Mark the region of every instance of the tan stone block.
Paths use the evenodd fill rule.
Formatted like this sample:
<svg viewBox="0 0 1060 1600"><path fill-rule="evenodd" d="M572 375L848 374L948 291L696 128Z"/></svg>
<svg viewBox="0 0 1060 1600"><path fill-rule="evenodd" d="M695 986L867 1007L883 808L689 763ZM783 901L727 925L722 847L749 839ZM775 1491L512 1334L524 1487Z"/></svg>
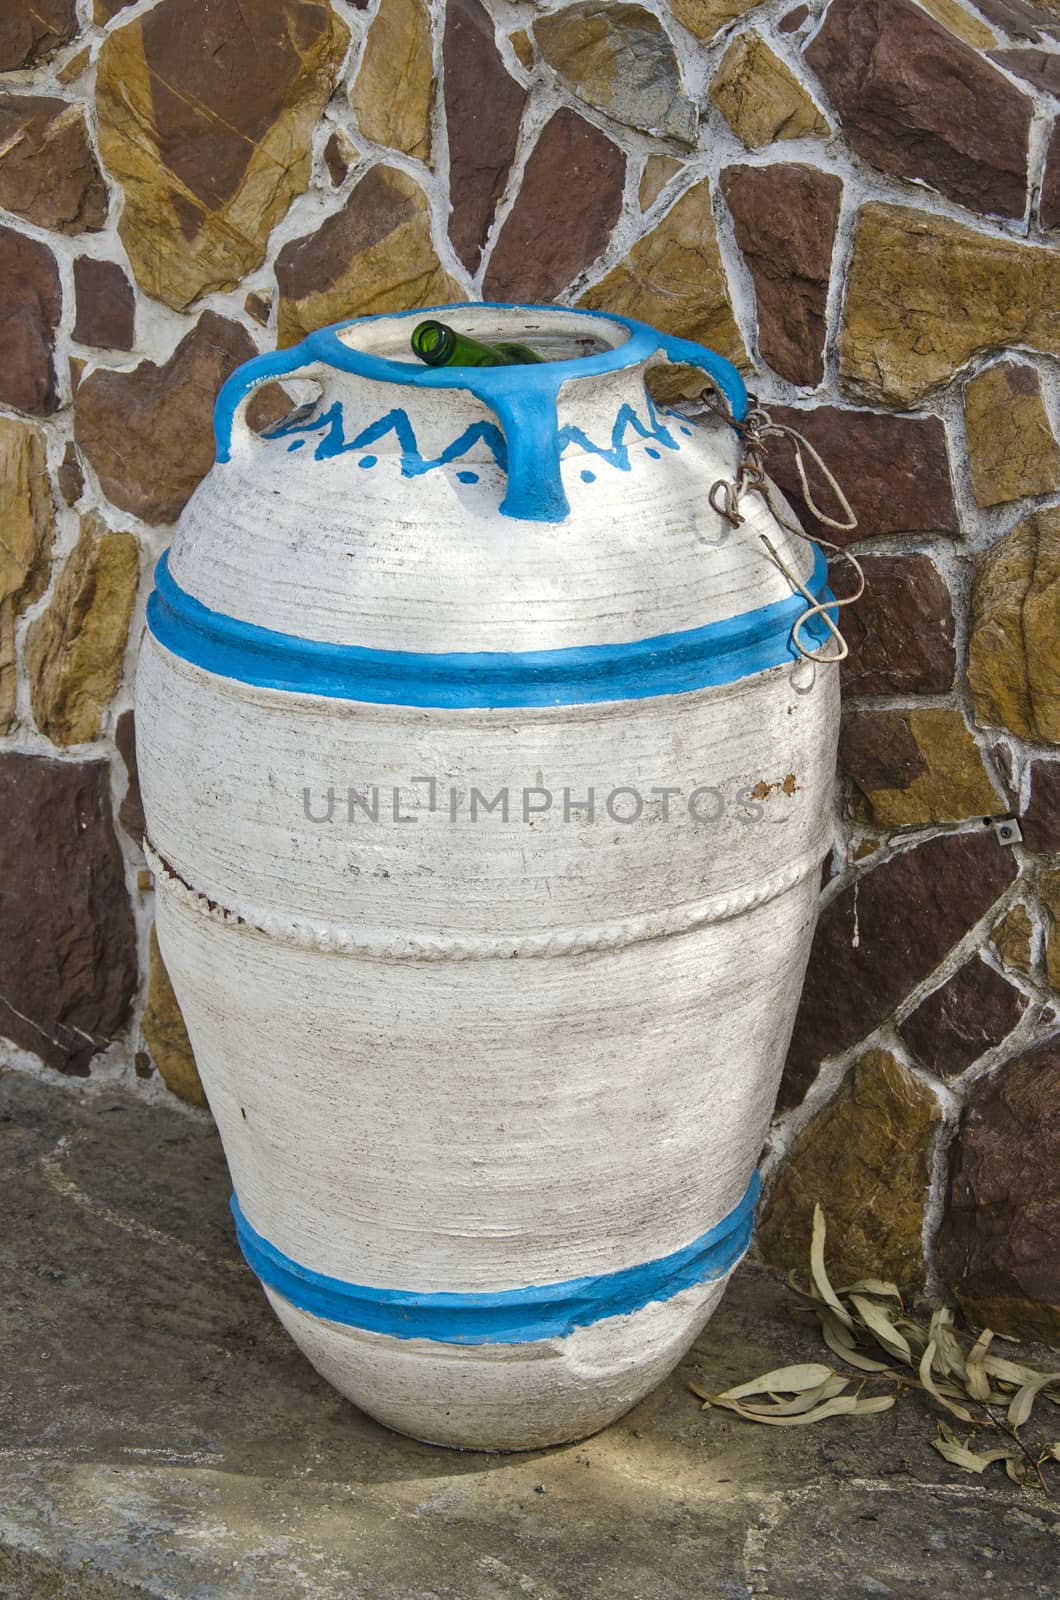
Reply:
<svg viewBox="0 0 1060 1600"><path fill-rule="evenodd" d="M532 68L534 59L533 41L530 34L524 29L517 29L510 36L509 41L516 56L522 66L528 71Z"/></svg>
<svg viewBox="0 0 1060 1600"><path fill-rule="evenodd" d="M206 1106L207 1102L182 1014L159 948L156 931L153 925L150 936L149 974L147 1001L141 1024L143 1035L156 1065L167 1086L175 1095L193 1105Z"/></svg>
<svg viewBox="0 0 1060 1600"><path fill-rule="evenodd" d="M872 1050L857 1060L832 1100L798 1135L770 1190L757 1236L767 1262L806 1278L814 1208L820 1202L827 1222L826 1262L831 1279L837 1287L866 1276L882 1277L913 1293L923 1288L926 1271L922 1235L939 1107L933 1094L887 1050Z"/></svg>
<svg viewBox="0 0 1060 1600"><path fill-rule="evenodd" d="M991 49L999 43L998 36L981 18L972 14L955 0L918 0L919 5L958 38L978 49Z"/></svg>
<svg viewBox="0 0 1060 1600"><path fill-rule="evenodd" d="M1010 969L1026 975L1031 974L1033 967L1033 927L1027 906L1019 901L1003 915L991 931L991 940L1003 964Z"/></svg>
<svg viewBox="0 0 1060 1600"><path fill-rule="evenodd" d="M368 32L351 99L362 133L370 140L402 151L427 163L431 156L431 119L435 85L432 52L430 13L423 0L383 0Z"/></svg>
<svg viewBox="0 0 1060 1600"><path fill-rule="evenodd" d="M87 46L76 52L56 73L56 77L59 83L66 86L73 82L89 66L90 56L90 50Z"/></svg>
<svg viewBox="0 0 1060 1600"><path fill-rule="evenodd" d="M968 655L968 673L977 723L987 727L1003 727L1021 737L1060 743L1060 532L1060 507L1033 513L975 561Z"/></svg>
<svg viewBox="0 0 1060 1600"><path fill-rule="evenodd" d="M63 746L90 741L99 736L103 713L121 681L124 654L139 575L138 543L131 533L109 531L94 514L82 519L78 542L62 569L49 605L29 628L25 650L33 713L39 728L55 743Z"/></svg>
<svg viewBox="0 0 1060 1600"><path fill-rule="evenodd" d="M966 384L964 400L972 488L979 506L992 506L1027 496L1049 493L1060 488L1060 447L1053 435L1036 371L1027 365L1007 361L991 366Z"/></svg>
<svg viewBox="0 0 1060 1600"><path fill-rule="evenodd" d="M263 261L269 233L310 179L312 133L330 93L349 40L349 30L329 7L302 0L256 0L252 26L234 0L165 0L153 10L108 34L100 50L96 86L100 152L107 169L122 184L125 200L118 228L138 282L147 292L181 311L206 292L230 288Z"/></svg>
<svg viewBox="0 0 1060 1600"><path fill-rule="evenodd" d="M647 211L672 177L681 169L682 163L671 157L663 155L650 155L645 162L639 185L638 200L641 211Z"/></svg>
<svg viewBox="0 0 1060 1600"><path fill-rule="evenodd" d="M355 186L343 210L326 221L316 234L285 246L276 263L280 297L278 311L278 343L282 347L295 343L312 330L350 317L465 300L464 288L446 273L433 248L428 200L416 181L394 167L377 166Z"/></svg>
<svg viewBox="0 0 1060 1600"><path fill-rule="evenodd" d="M18 616L44 592L47 584L54 533L54 511L48 476L44 433L36 427L14 419L0 418L0 733L8 732L14 719L16 688L15 628Z"/></svg>
<svg viewBox="0 0 1060 1600"><path fill-rule="evenodd" d="M1046 353L1060 354L1060 253L991 235L924 212L875 202L861 208L855 236L839 348L841 382L874 399L904 407L913 406L932 390L948 382L955 371L980 350L1021 343Z"/></svg>
<svg viewBox="0 0 1060 1600"><path fill-rule="evenodd" d="M828 123L809 95L790 70L774 53L759 35L751 33L734 40L724 55L709 92L710 99L721 110L735 133L748 148L756 148L780 140L829 134Z"/></svg>
<svg viewBox="0 0 1060 1600"><path fill-rule="evenodd" d="M585 292L577 303L591 308L612 311L651 323L671 333L703 344L747 370L749 362L733 313L728 284L717 243L709 182L704 179L683 194L656 225L635 243L620 263L598 283ZM704 384L703 374L692 369L676 368L656 375L652 390L664 399L700 392Z"/></svg>
<svg viewBox="0 0 1060 1600"><path fill-rule="evenodd" d="M868 803L872 822L881 827L899 827L965 820L969 817L996 814L1005 804L987 773L980 751L960 712L945 707L903 711L859 711L845 721L840 742L840 762L853 779Z"/></svg>
<svg viewBox="0 0 1060 1600"><path fill-rule="evenodd" d="M677 21L702 42L710 42L720 30L753 8L760 0L671 0L670 9Z"/></svg>
<svg viewBox="0 0 1060 1600"><path fill-rule="evenodd" d="M1041 870L1038 879L1038 891L1046 922L1046 940L1045 955L1046 975L1051 986L1060 991L1060 869Z"/></svg>
<svg viewBox="0 0 1060 1600"><path fill-rule="evenodd" d="M600 4L600 0L576 0L560 10L546 14L534 24L534 38L540 53L579 99L617 121L690 144L694 139L698 120L698 109L684 94L673 44L656 16L642 6L624 1Z"/></svg>

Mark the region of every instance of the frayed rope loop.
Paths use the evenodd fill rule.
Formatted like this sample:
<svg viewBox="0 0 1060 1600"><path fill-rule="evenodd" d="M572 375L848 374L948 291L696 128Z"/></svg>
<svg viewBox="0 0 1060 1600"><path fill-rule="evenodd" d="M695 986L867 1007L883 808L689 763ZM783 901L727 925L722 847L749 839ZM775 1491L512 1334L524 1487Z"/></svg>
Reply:
<svg viewBox="0 0 1060 1600"><path fill-rule="evenodd" d="M856 602L865 591L864 571L857 559L844 548L824 538L811 539L774 500L764 464L768 438L789 438L792 443L801 492L810 513L826 526L849 534L857 529L858 521L839 483L810 441L792 427L775 422L754 396L745 418L738 423L721 409L710 390L704 389L700 398L709 409L724 417L741 438L744 452L735 480L717 479L707 495L712 508L736 528L745 521L739 505L746 494L758 493L779 525L801 539L838 554L855 570L857 590L842 598L817 601L785 563L767 533L758 534L770 556L794 590L802 594L809 604L792 629L792 645L804 659L819 664L834 664L846 658L850 651L831 613ZM803 451L807 454L835 498L843 520L830 516L817 505L810 486ZM824 654L827 644L811 649L802 642L803 630L819 616L837 646L832 654Z"/></svg>

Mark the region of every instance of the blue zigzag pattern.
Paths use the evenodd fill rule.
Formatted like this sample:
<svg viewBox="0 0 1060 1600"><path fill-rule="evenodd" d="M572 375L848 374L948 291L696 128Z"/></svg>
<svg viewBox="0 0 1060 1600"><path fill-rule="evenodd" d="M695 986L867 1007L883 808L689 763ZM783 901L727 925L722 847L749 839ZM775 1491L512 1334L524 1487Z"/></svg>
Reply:
<svg viewBox="0 0 1060 1600"><path fill-rule="evenodd" d="M438 457L425 457L420 450L415 432L406 410L396 407L350 439L346 437L342 402L336 400L322 415L306 419L303 412L264 435L269 439L321 433L313 454L317 461L368 448L393 433L399 445L402 477L414 478L460 459L480 441L488 448L498 466L507 471L508 459L507 443L499 426L482 420L469 426ZM632 470L627 435L631 433L643 440L652 440L668 450L679 451L680 445L658 415L650 397L646 396L650 422L646 425L631 405L622 404L612 428L610 445L598 445L581 429L570 425L559 431L560 454L573 445L622 471ZM375 465L375 458L368 458L363 465ZM298 448L303 439L288 448Z"/></svg>

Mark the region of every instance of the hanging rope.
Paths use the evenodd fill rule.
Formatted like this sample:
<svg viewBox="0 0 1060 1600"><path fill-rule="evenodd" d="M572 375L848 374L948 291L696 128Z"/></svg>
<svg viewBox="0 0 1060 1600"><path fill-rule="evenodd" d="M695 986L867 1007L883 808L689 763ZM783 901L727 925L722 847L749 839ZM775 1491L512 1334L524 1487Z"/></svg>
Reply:
<svg viewBox="0 0 1060 1600"><path fill-rule="evenodd" d="M856 573L857 589L841 599L817 600L785 563L772 540L763 531L758 534L769 555L791 586L807 600L808 608L798 618L792 630L792 645L804 659L821 664L837 663L850 653L831 613L854 603L864 593L865 577L859 561L843 547L823 538L811 539L774 500L764 464L768 438L790 438L802 495L811 514L827 527L850 534L857 529L858 521L838 482L813 445L795 429L774 421L753 395L746 417L739 423L720 407L710 389L704 389L699 397L708 408L724 418L740 437L744 452L734 480L718 479L707 495L712 508L735 528L747 520L739 507L748 494L758 494L781 527L806 542L820 545L844 558ZM820 474L839 507L842 521L829 515L817 505L809 482L804 451ZM834 653L826 654L827 640L812 650L802 643L802 631L819 616L837 646Z"/></svg>

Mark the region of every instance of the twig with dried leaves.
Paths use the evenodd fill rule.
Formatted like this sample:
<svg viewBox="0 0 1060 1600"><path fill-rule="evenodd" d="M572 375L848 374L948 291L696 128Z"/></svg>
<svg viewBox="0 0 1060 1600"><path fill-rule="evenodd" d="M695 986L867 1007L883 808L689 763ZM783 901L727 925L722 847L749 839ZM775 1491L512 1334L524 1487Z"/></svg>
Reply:
<svg viewBox="0 0 1060 1600"><path fill-rule="evenodd" d="M802 1426L832 1417L878 1413L891 1408L904 1389L919 1388L937 1405L974 1430L962 1438L941 1418L932 1445L950 1464L981 1475L993 1462L1002 1461L1011 1480L1050 1492L1042 1466L1060 1459L1060 1441L1030 1446L1020 1435L1040 1398L1060 1407L1060 1372L1044 1373L992 1353L993 1333L987 1328L974 1340L954 1327L952 1311L936 1309L926 1327L909 1316L895 1284L870 1277L836 1290L829 1280L824 1261L826 1226L821 1206L815 1207L810 1257L810 1291L795 1291L818 1318L823 1339L846 1372L818 1362L786 1366L714 1395L692 1382L689 1387L703 1402L703 1411L719 1406L749 1421L775 1426ZM982 1451L970 1448L989 1427L1004 1437L1005 1443ZM865 1394L866 1385L879 1381L892 1383L889 1393Z"/></svg>

